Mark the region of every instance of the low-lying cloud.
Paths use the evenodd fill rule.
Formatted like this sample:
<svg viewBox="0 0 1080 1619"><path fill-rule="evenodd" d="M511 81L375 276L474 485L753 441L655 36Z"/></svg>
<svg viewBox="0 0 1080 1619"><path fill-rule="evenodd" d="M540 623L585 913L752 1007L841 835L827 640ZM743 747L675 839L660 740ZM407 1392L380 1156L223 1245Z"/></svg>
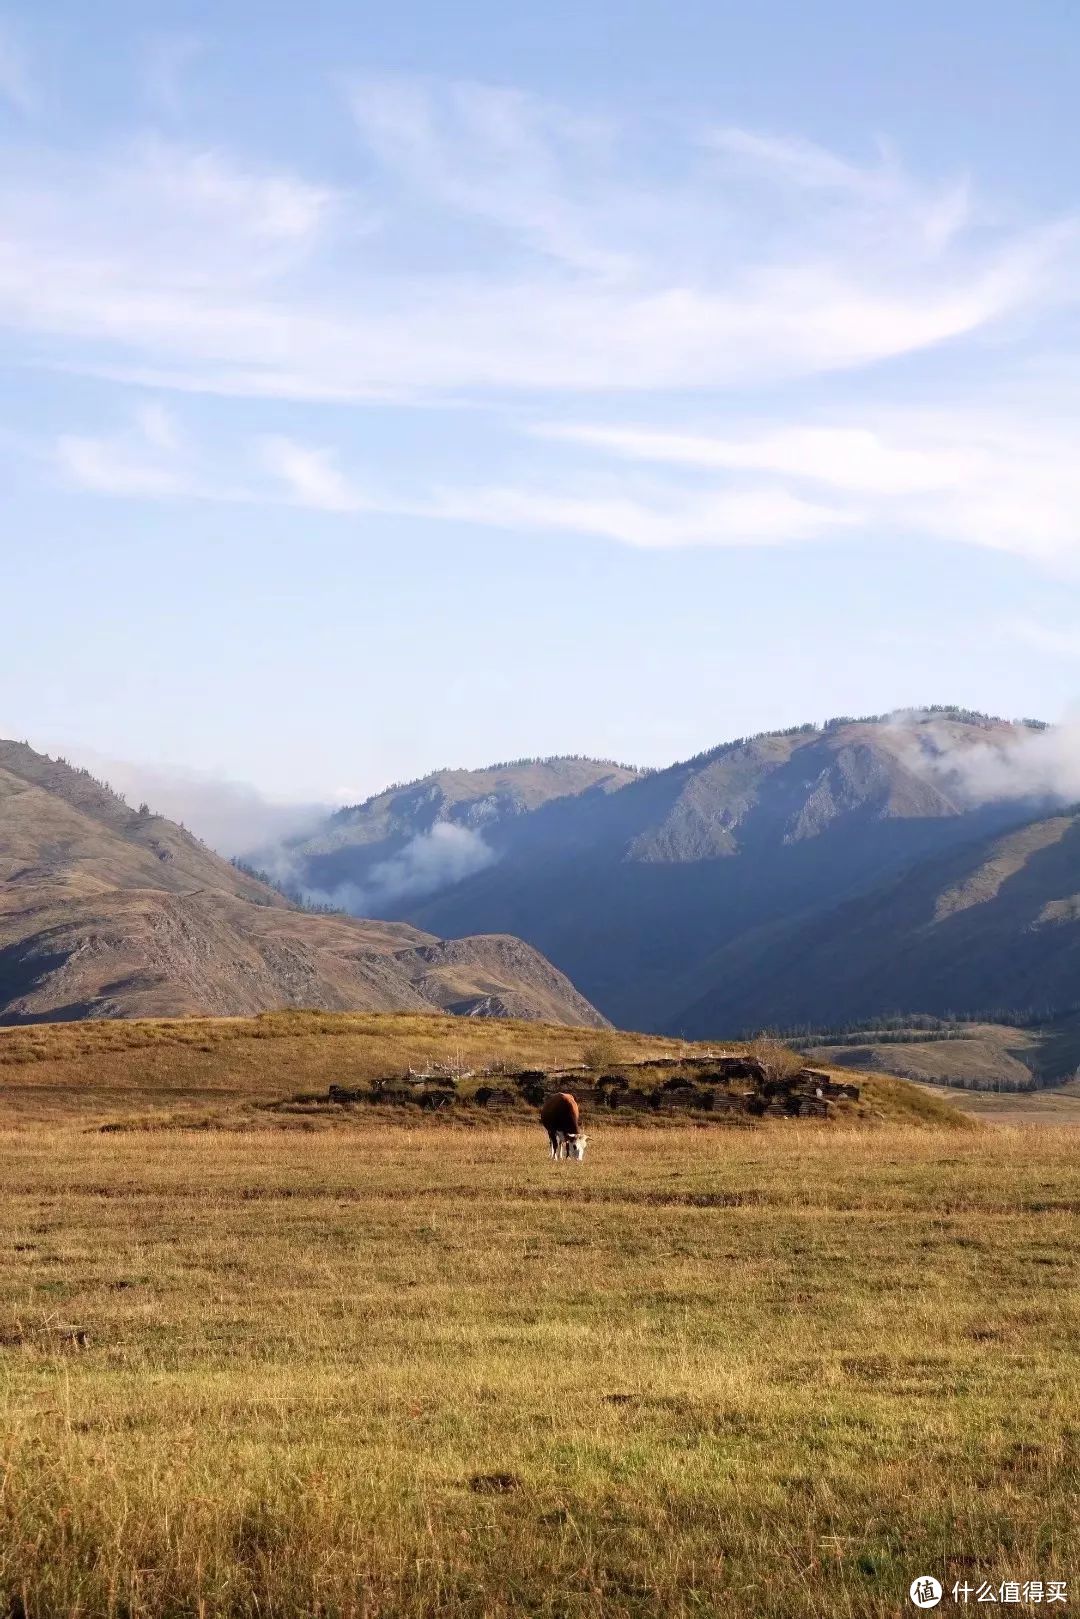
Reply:
<svg viewBox="0 0 1080 1619"><path fill-rule="evenodd" d="M311 903L328 904L358 916L380 916L388 907L408 898L421 898L462 880L493 864L499 858L478 832L449 822L440 822L429 830L414 837L396 854L375 864L362 882L345 882L328 889L303 889L303 897Z"/></svg>
<svg viewBox="0 0 1080 1619"><path fill-rule="evenodd" d="M1043 729L1020 729L1010 735L999 733L985 741L955 742L944 727L931 727L924 735L927 742L911 759L916 768L967 808L995 802L1029 802L1034 806L1060 807L1080 802L1080 717L1073 717L1063 724Z"/></svg>

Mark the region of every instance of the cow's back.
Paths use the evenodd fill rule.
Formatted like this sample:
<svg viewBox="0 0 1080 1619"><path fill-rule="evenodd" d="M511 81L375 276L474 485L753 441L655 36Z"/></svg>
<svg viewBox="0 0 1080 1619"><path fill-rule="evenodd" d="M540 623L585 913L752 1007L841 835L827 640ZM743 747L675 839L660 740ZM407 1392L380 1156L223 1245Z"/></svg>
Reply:
<svg viewBox="0 0 1080 1619"><path fill-rule="evenodd" d="M549 1132L560 1132L569 1136L576 1135L579 1130L580 1109L576 1100L570 1093L557 1093L547 1097L542 1105L540 1112L541 1122Z"/></svg>

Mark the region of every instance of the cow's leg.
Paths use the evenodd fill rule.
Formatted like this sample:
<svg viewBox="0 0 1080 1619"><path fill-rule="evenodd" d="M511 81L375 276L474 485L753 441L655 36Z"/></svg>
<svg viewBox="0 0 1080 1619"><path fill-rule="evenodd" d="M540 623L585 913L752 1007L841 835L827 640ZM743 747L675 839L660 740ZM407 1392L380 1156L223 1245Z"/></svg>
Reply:
<svg viewBox="0 0 1080 1619"><path fill-rule="evenodd" d="M551 1129L548 1130L550 1149L550 1155L553 1161L558 1158L558 1154L559 1140L558 1133Z"/></svg>

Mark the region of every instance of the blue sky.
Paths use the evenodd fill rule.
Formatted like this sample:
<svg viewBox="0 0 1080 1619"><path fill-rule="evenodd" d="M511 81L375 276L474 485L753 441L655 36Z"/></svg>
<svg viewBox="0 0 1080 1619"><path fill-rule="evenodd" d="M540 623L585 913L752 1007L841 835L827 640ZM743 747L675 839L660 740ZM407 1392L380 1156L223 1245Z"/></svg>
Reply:
<svg viewBox="0 0 1080 1619"><path fill-rule="evenodd" d="M607 4L574 5L104 4L0 7L0 387L5 635L0 671L0 732L79 757L246 780L275 799L350 799L436 766L569 750L659 764L748 730L933 700L1056 718L1074 700L1080 675L1079 176L1075 163L1080 23L1071 4Z"/></svg>

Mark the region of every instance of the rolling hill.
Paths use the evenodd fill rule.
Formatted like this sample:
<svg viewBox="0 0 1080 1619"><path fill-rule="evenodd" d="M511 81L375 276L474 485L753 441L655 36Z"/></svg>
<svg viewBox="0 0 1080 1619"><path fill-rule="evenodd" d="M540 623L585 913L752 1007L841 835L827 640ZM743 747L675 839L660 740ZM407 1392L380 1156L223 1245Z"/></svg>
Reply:
<svg viewBox="0 0 1080 1619"><path fill-rule="evenodd" d="M598 1059L625 1072L637 1088L664 1090L664 1081L647 1066L659 1061L696 1063L713 1050L666 1037L558 1026L536 1021L466 1019L405 1013L331 1013L289 1009L252 1017L159 1019L62 1023L0 1030L0 1128L34 1121L117 1128L192 1124L242 1129L346 1127L366 1118L453 1125L462 1113L400 1106L400 1075L441 1062L466 1068L459 1092L473 1124L485 1117L497 1126L524 1121L539 1134L536 1104L517 1089L501 1091L487 1113L479 1107L481 1088L493 1082L485 1070L495 1067L502 1087L506 1071L532 1070L573 1071ZM859 1099L837 1101L833 1118L844 1126L890 1123L916 1128L962 1129L964 1122L947 1097L933 1096L889 1076L844 1071L837 1078L858 1081ZM688 1116L670 1109L608 1108L594 1098L584 1105L600 1129L667 1127ZM758 1120L724 1110L695 1116L721 1130L758 1128ZM369 1091L359 1112L329 1091L342 1085ZM374 1082L391 1080L391 1091L385 1102L369 1092ZM591 1089L596 1073L583 1073L572 1081L576 1090ZM760 1120L761 1129L785 1126L769 1115Z"/></svg>
<svg viewBox="0 0 1080 1619"><path fill-rule="evenodd" d="M300 910L278 891L220 858L182 827L141 807L135 810L86 772L41 755L22 743L0 742L0 1022L11 1023L90 1017L175 1016L193 1012L237 1016L290 1005L340 1010L448 1011L601 1026L605 1021L558 971L520 939L495 936L448 941L404 923L369 922Z"/></svg>

